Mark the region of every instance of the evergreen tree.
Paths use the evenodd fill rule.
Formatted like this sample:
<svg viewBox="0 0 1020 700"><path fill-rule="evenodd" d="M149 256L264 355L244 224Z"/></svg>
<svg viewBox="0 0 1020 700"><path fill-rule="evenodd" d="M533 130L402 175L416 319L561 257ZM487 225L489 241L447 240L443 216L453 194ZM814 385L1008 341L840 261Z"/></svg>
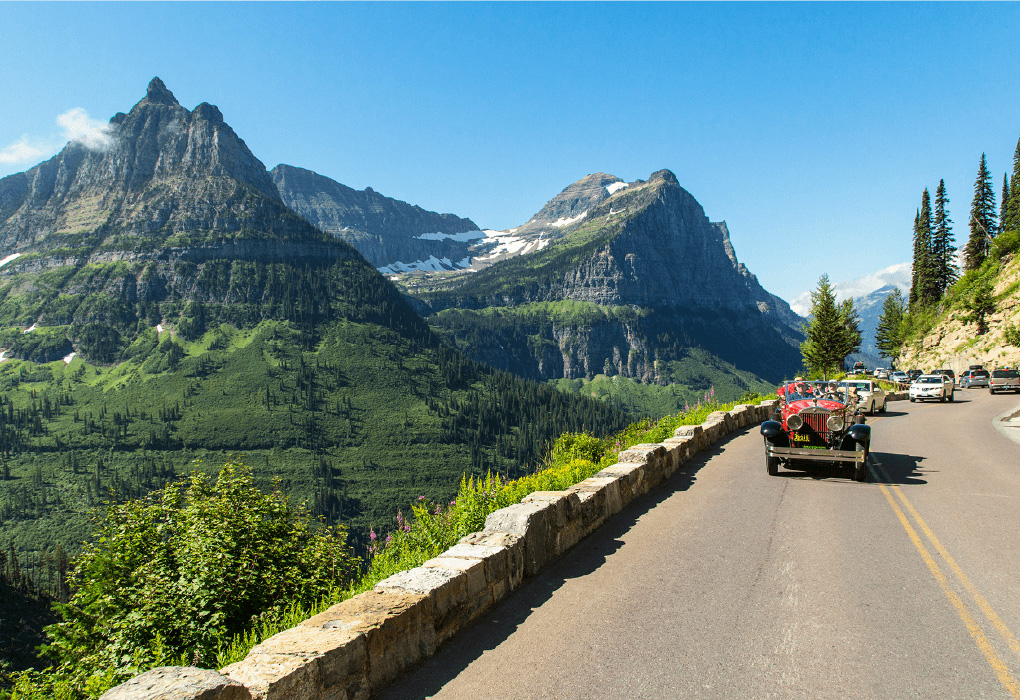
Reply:
<svg viewBox="0 0 1020 700"><path fill-rule="evenodd" d="M917 245L922 257L917 265L920 276L917 283L918 301L923 305L930 305L936 303L939 298L937 276L938 262L935 252L933 238L933 218L929 190L925 188L922 195L922 201L919 216L918 241Z"/></svg>
<svg viewBox="0 0 1020 700"><path fill-rule="evenodd" d="M999 233L1012 228L1008 225L1009 221L1010 193L1008 175L1004 172L1000 203L1000 209L998 227Z"/></svg>
<svg viewBox="0 0 1020 700"><path fill-rule="evenodd" d="M875 334L876 344L882 356L890 359L898 355L903 344L902 325L906 311L905 301L900 290L896 289L893 293L887 296L883 304L883 308Z"/></svg>
<svg viewBox="0 0 1020 700"><path fill-rule="evenodd" d="M984 335L988 330L987 318L994 313L996 309L991 286L987 280L982 280L976 286L972 294L965 302L965 308L969 313L964 318L965 322L976 324L978 335Z"/></svg>
<svg viewBox="0 0 1020 700"><path fill-rule="evenodd" d="M931 249L934 266L934 281L935 301L941 299L947 289L955 282L958 277L955 261L956 249L951 227L952 221L946 206L949 202L943 178L941 179L935 195L935 207L931 243Z"/></svg>
<svg viewBox="0 0 1020 700"><path fill-rule="evenodd" d="M1005 225L1008 230L1020 231L1020 139L1018 141L1013 160L1013 170L1010 181L1009 188L1009 200Z"/></svg>
<svg viewBox="0 0 1020 700"><path fill-rule="evenodd" d="M919 286L919 281L922 277L920 267L923 263L925 253L920 238L920 210L915 211L915 217L913 229L913 253L911 286L909 292L909 304L912 306L917 303L919 296L918 292Z"/></svg>
<svg viewBox="0 0 1020 700"><path fill-rule="evenodd" d="M851 299L837 305L834 292L827 275L820 276L818 288L811 294L812 302L809 322L804 327L806 339L800 346L805 365L810 371L820 373L825 377L841 368L845 357L859 348L861 339L856 310Z"/></svg>
<svg viewBox="0 0 1020 700"><path fill-rule="evenodd" d="M977 269L984 261L988 254L989 246L996 233L995 218L995 198L990 173L987 167L986 158L984 152L981 157L970 214L970 236L965 249L965 266L967 270Z"/></svg>

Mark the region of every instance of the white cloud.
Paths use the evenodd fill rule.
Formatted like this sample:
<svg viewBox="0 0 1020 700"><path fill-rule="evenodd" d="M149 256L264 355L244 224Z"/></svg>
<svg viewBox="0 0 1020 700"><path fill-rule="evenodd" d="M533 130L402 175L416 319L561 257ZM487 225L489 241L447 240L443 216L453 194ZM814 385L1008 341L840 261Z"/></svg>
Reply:
<svg viewBox="0 0 1020 700"><path fill-rule="evenodd" d="M76 107L58 116L56 121L64 130L64 135L67 140L79 143L92 150L104 150L111 145L110 125L90 118L84 109Z"/></svg>
<svg viewBox="0 0 1020 700"><path fill-rule="evenodd" d="M27 136L23 136L20 140L3 148L0 152L0 163L10 163L12 164L32 161L45 153L45 150L37 146L30 144Z"/></svg>
<svg viewBox="0 0 1020 700"><path fill-rule="evenodd" d="M836 301L841 302L851 297L859 299L886 286L894 286L905 292L909 291L911 280L911 263L898 263L871 274L849 281L836 283L832 285ZM811 291L805 291L790 301L791 308L800 315L805 316L810 312L811 302Z"/></svg>

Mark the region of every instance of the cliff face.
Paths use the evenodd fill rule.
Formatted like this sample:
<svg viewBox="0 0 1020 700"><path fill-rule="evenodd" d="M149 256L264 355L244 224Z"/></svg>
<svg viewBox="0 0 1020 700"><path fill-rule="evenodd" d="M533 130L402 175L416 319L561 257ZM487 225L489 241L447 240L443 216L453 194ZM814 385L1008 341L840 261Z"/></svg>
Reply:
<svg viewBox="0 0 1020 700"><path fill-rule="evenodd" d="M665 170L654 173L646 180L628 184L605 174L591 175L565 190L514 234L553 236L541 250L507 259L467 277L458 278L421 294L434 310L443 312L439 324L448 323L454 309L519 308L538 303L579 302L603 308L624 307L642 310L636 317L597 320L600 329L551 325L543 331L531 330L545 341L532 349L529 376L574 378L604 371L654 381L668 381L669 372L662 370L687 347L703 347L738 366L766 377L781 378L799 367L800 320L783 301L767 292L736 257L725 223L711 223L694 197L680 186L672 172ZM540 352L548 355L550 344L558 346L563 362L539 361ZM487 343L479 333L475 342Z"/></svg>
<svg viewBox="0 0 1020 700"><path fill-rule="evenodd" d="M897 358L896 367L904 369L917 368L926 371L942 368L951 368L958 376L972 364L981 364L988 368L1004 366L1020 367L1020 347L1008 344L1005 338L1005 326L1020 327L1020 255L1016 254L1003 264L991 292L996 300L996 311L987 318L988 332L978 336L976 324L968 319L968 312L959 308L952 309L922 338L914 344L904 346L902 354Z"/></svg>
<svg viewBox="0 0 1020 700"><path fill-rule="evenodd" d="M400 272L412 269L455 269L467 267L470 261L472 243L486 237L471 220L450 214L440 214L381 195L370 188L355 190L309 170L281 164L270 172L281 198L289 207L324 231L331 233L349 242L376 267L385 272Z"/></svg>
<svg viewBox="0 0 1020 700"><path fill-rule="evenodd" d="M217 108L204 102L191 111L181 106L158 78L152 79L145 96L127 113L118 113L110 121L105 137L87 145L71 142L59 154L29 170L0 180L0 287L0 331L3 326L66 325L73 345L94 359L109 361L139 332L139 321L154 325L163 320L173 324L191 302L215 305L207 317L243 324L298 314L308 323L380 304L413 316L396 293L348 243L322 232L286 207L266 169L228 125ZM16 353L24 342L16 338L11 350Z"/></svg>

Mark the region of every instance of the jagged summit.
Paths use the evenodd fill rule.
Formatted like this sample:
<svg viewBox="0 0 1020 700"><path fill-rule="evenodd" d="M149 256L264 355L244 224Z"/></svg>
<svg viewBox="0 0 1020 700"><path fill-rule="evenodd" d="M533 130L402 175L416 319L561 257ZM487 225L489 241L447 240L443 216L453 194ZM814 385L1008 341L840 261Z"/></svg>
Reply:
<svg viewBox="0 0 1020 700"><path fill-rule="evenodd" d="M159 77L154 77L148 84L146 95L144 99L150 103L157 104L175 105L179 104L172 92L168 89Z"/></svg>

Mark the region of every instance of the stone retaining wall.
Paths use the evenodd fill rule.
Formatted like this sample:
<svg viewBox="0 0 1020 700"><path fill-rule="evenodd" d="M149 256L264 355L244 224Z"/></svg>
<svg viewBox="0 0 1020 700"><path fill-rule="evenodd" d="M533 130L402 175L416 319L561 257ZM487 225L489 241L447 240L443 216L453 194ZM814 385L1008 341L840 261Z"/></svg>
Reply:
<svg viewBox="0 0 1020 700"><path fill-rule="evenodd" d="M777 402L773 400L758 405L738 405L730 411L711 413L702 425L680 427L662 444L640 444L618 454L618 463L563 491L534 492L520 503L489 514L484 527L422 566L393 575L374 587L256 645L244 660L216 671L187 667L164 667L151 670L108 691L100 700L361 700L434 653L449 638L581 540L634 499L662 483L694 455L727 434L768 418Z"/></svg>

